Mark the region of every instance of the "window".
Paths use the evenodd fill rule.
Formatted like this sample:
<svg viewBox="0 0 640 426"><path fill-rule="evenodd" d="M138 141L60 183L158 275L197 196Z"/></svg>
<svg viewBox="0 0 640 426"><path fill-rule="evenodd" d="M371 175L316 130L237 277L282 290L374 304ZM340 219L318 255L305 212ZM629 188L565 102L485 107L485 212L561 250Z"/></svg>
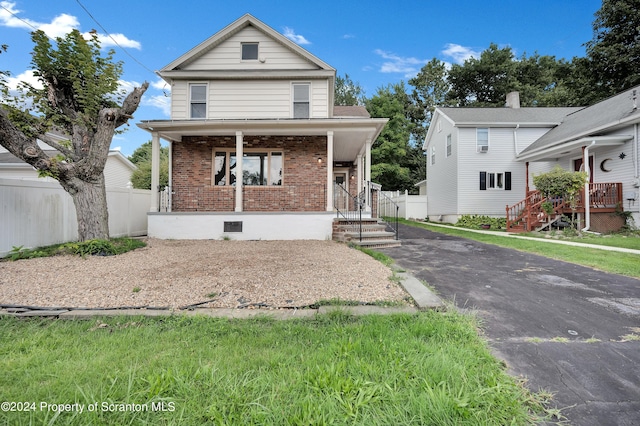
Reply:
<svg viewBox="0 0 640 426"><path fill-rule="evenodd" d="M258 43L253 42L255 43L243 43L241 44L242 48L242 60L258 60Z"/></svg>
<svg viewBox="0 0 640 426"><path fill-rule="evenodd" d="M301 84L295 83L297 84L293 84L293 118L310 118L310 85L307 83Z"/></svg>
<svg viewBox="0 0 640 426"><path fill-rule="evenodd" d="M452 145L451 134L448 134L446 140L446 157L447 157L451 156L452 150Z"/></svg>
<svg viewBox="0 0 640 426"><path fill-rule="evenodd" d="M480 190L511 190L511 172L486 172L482 171L484 172L480 172Z"/></svg>
<svg viewBox="0 0 640 426"><path fill-rule="evenodd" d="M242 184L251 186L282 185L283 161L283 153L275 151L252 151L243 153L243 175ZM232 151L215 151L214 156L214 177L213 181L215 186L223 186L228 185L235 186L237 177L236 174L236 153Z"/></svg>
<svg viewBox="0 0 640 426"><path fill-rule="evenodd" d="M489 128L476 128L477 144L477 152L488 152L489 144Z"/></svg>
<svg viewBox="0 0 640 426"><path fill-rule="evenodd" d="M435 165L436 159L436 151L435 146L432 146L431 148L430 161L431 165Z"/></svg>
<svg viewBox="0 0 640 426"><path fill-rule="evenodd" d="M190 118L195 119L206 118L207 92L207 84L190 84Z"/></svg>

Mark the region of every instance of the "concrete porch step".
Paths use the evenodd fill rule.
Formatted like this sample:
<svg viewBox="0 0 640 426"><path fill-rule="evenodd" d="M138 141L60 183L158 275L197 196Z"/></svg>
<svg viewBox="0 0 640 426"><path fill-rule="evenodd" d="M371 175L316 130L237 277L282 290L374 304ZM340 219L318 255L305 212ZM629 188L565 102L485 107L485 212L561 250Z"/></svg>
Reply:
<svg viewBox="0 0 640 426"><path fill-rule="evenodd" d="M385 248L398 247L402 245L400 240L390 240L386 239L382 240L367 240L359 241L357 239L349 242L352 244L367 248L373 249L378 248Z"/></svg>

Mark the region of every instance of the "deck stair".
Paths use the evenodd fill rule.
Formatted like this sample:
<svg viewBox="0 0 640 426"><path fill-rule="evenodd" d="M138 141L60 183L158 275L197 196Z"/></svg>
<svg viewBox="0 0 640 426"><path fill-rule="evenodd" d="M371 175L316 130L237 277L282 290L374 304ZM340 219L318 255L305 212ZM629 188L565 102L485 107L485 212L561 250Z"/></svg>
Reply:
<svg viewBox="0 0 640 426"><path fill-rule="evenodd" d="M401 241L396 239L396 233L388 230L385 222L377 218L348 219L342 218L335 218L333 224L333 240L355 244L367 248L382 248L397 247L401 245Z"/></svg>

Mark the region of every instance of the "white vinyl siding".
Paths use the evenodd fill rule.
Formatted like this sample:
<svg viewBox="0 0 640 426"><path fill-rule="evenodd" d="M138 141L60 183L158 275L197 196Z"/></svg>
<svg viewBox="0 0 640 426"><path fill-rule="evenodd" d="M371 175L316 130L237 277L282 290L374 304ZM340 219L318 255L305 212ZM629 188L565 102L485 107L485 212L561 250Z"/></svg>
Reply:
<svg viewBox="0 0 640 426"><path fill-rule="evenodd" d="M233 70L242 69L279 70L288 69L305 70L317 69L317 66L309 62L305 59L269 37L252 26L248 26L211 50L203 54L183 67L183 70ZM259 43L259 61L242 61L242 43Z"/></svg>
<svg viewBox="0 0 640 426"><path fill-rule="evenodd" d="M439 123L443 131L436 133L427 148L427 173L426 186L428 210L428 215L431 220L438 220L441 215L446 222L449 216L454 217L457 213L457 199L456 194L458 190L458 183L457 179L458 165L456 144L457 138L457 130L446 120L440 120ZM432 147L435 147L436 151L442 152L445 148L446 144L446 135L451 135L452 145L452 155L441 160L437 159L436 164L432 165L430 157Z"/></svg>
<svg viewBox="0 0 640 426"><path fill-rule="evenodd" d="M484 154L476 153L477 141L477 128L459 128L459 162L465 166L459 168L458 179L459 183L458 198L459 215L466 214L472 214L496 216L504 217L506 204L512 205L525 198L525 163L515 161L514 127L507 128L491 127L488 131L490 142L490 150ZM497 189L481 190L479 184L480 172L495 173L502 173L504 182L506 172L511 172L511 190ZM525 129L517 129L518 140L527 138ZM497 187L497 176L494 174L495 184ZM489 176L487 176L487 187L489 184Z"/></svg>
<svg viewBox="0 0 640 426"><path fill-rule="evenodd" d="M208 102L207 119L254 119L277 118L289 118L293 117L292 104L292 81L288 80L210 80L208 84ZM328 83L324 80L311 80L311 118L328 118ZM172 88L172 119L189 119L189 96L188 81L176 81Z"/></svg>

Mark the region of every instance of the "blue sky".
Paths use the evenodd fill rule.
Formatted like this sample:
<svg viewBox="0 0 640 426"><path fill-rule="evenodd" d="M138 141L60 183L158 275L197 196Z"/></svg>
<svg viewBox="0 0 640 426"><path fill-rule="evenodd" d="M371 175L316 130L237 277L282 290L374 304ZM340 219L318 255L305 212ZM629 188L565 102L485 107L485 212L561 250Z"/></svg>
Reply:
<svg viewBox="0 0 640 426"><path fill-rule="evenodd" d="M591 40L594 14L601 6L601 0L453 0L446 2L430 0L325 0L321 2L298 0L264 1L260 0L157 2L134 0L123 2L100 2L89 0L0 0L0 44L9 44L9 52L0 54L0 69L10 71L14 79L29 80L30 54L33 46L29 33L35 28L42 29L51 36L59 36L75 28L85 33L95 28L103 37L103 46L116 48L116 59L124 61L123 86L129 88L148 80L151 84L127 132L114 138L112 147L119 147L126 156L151 137L147 133L138 129L134 123L145 119L168 119L169 90L153 71L158 70L246 13L251 14L277 31L281 32L336 69L340 76L348 75L362 86L368 96L374 95L379 87L411 78L427 62L435 57L448 63L458 63L485 50L493 42L501 47L510 46L517 56L536 53L569 59L585 55L584 43ZM118 42L118 47L105 35L105 30Z"/></svg>

